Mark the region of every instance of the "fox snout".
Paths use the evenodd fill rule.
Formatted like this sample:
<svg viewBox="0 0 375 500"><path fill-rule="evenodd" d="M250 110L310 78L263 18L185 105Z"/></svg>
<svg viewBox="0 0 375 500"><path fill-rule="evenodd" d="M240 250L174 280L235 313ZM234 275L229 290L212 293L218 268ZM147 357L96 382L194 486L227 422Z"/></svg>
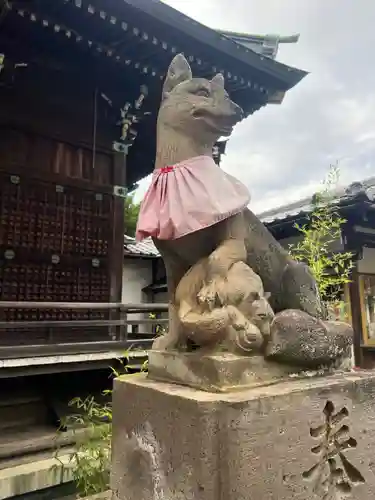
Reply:
<svg viewBox="0 0 375 500"><path fill-rule="evenodd" d="M217 107L214 112L217 114L218 118L222 120L229 125L234 126L244 118L244 113L241 107L234 102L228 97L225 97L223 101Z"/></svg>
<svg viewBox="0 0 375 500"><path fill-rule="evenodd" d="M238 105L232 101L230 99L230 103L231 111L237 120L236 120L237 122L241 121L244 117L244 113L242 108Z"/></svg>
<svg viewBox="0 0 375 500"><path fill-rule="evenodd" d="M244 115L242 108L231 100L227 95L221 102L219 101L215 107L211 110L212 114L213 120L221 131L224 136L228 136L231 132L234 126L243 119Z"/></svg>

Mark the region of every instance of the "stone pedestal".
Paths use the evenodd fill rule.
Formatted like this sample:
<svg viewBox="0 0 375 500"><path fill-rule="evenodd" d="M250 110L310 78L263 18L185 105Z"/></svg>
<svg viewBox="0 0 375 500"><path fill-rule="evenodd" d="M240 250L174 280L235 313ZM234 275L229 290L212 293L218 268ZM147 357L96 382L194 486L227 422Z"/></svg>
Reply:
<svg viewBox="0 0 375 500"><path fill-rule="evenodd" d="M204 354L200 351L185 353L170 351L162 351L150 350L149 355L148 371L150 378L158 381L183 385L210 392L229 392L238 391L260 385L266 385L278 382L292 374L299 374L302 369L268 361L262 355L242 356L230 353Z"/></svg>
<svg viewBox="0 0 375 500"><path fill-rule="evenodd" d="M277 384L228 393L210 393L187 387L152 381L144 375L125 376L115 381L114 398L112 491L117 500L310 500L318 499L335 500L346 497L361 500L375 499L375 374L357 372L310 379L282 381Z"/></svg>

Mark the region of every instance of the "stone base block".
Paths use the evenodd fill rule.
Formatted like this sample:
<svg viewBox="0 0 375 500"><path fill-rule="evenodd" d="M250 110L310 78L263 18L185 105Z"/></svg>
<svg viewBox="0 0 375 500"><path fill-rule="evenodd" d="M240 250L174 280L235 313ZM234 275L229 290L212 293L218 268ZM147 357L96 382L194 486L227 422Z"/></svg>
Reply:
<svg viewBox="0 0 375 500"><path fill-rule="evenodd" d="M229 392L246 388L274 383L298 371L297 367L292 367L265 360L263 356L242 356L229 353L203 354L199 351L191 353L186 353L167 351L159 351L151 350L149 354L148 371L150 379L183 385L211 392Z"/></svg>
<svg viewBox="0 0 375 500"><path fill-rule="evenodd" d="M152 381L144 375L123 376L115 381L113 407L113 462L111 486L117 500L337 500L345 497L366 500L375 497L375 374L358 372L305 380L291 380L272 385L224 394L206 392L186 387Z"/></svg>

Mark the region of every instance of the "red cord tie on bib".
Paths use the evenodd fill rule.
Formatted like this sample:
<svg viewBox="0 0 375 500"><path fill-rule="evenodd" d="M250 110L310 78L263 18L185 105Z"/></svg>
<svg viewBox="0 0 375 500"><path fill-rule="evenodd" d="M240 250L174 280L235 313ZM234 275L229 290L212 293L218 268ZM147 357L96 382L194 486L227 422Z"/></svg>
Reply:
<svg viewBox="0 0 375 500"><path fill-rule="evenodd" d="M161 173L166 173L170 172L174 170L174 166L165 166L167 167L163 167L160 169Z"/></svg>

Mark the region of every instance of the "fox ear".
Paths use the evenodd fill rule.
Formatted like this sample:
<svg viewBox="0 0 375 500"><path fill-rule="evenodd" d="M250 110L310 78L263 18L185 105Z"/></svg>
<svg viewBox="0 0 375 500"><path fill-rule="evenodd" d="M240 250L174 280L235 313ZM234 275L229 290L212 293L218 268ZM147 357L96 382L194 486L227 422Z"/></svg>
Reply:
<svg viewBox="0 0 375 500"><path fill-rule="evenodd" d="M224 76L220 73L219 73L212 79L212 83L213 83L224 88L225 83Z"/></svg>
<svg viewBox="0 0 375 500"><path fill-rule="evenodd" d="M192 72L189 64L183 54L177 54L174 58L170 64L164 84L163 89L163 98L167 96L179 83L192 79Z"/></svg>

